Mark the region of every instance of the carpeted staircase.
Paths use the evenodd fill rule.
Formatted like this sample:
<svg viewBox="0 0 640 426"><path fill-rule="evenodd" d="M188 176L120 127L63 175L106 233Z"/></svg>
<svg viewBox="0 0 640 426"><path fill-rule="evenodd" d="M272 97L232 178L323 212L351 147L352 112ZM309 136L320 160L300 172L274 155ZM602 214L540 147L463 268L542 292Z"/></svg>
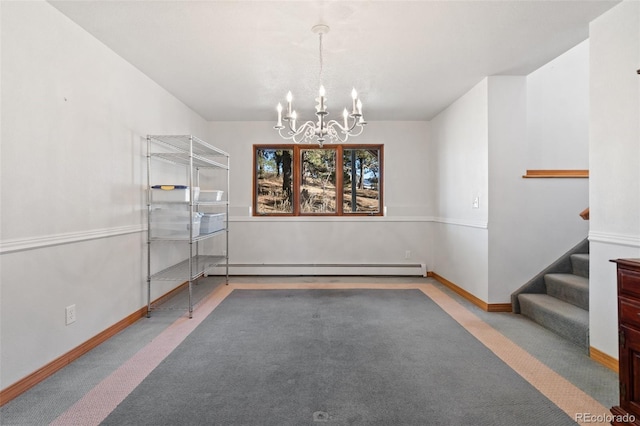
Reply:
<svg viewBox="0 0 640 426"><path fill-rule="evenodd" d="M511 295L513 313L520 313L565 338L588 350L589 346L589 251L588 240L584 240L539 274Z"/></svg>

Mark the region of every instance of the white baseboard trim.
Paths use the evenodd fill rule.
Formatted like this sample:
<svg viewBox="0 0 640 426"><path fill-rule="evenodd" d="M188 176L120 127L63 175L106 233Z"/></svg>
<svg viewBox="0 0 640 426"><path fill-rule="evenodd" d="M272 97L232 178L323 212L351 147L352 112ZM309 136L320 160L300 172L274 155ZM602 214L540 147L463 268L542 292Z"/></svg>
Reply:
<svg viewBox="0 0 640 426"><path fill-rule="evenodd" d="M634 247L640 248L640 236L636 235L621 234L592 231L589 231L588 238L590 242L594 242L625 246Z"/></svg>
<svg viewBox="0 0 640 426"><path fill-rule="evenodd" d="M32 250L47 247L65 244L69 244L96 239L112 237L141 232L147 229L139 225L126 226L100 229L42 236L21 239L5 240L0 242L0 254L5 254L28 250Z"/></svg>

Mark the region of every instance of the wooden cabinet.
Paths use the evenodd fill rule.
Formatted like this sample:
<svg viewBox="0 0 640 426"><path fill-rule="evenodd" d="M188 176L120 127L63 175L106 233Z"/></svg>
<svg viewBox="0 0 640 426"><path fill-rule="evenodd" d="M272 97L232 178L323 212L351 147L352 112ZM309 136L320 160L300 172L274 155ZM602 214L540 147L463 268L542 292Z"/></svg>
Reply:
<svg viewBox="0 0 640 426"><path fill-rule="evenodd" d="M619 367L620 405L611 408L613 416L612 425L640 425L640 259L619 259L614 261L617 265L617 279L618 301Z"/></svg>

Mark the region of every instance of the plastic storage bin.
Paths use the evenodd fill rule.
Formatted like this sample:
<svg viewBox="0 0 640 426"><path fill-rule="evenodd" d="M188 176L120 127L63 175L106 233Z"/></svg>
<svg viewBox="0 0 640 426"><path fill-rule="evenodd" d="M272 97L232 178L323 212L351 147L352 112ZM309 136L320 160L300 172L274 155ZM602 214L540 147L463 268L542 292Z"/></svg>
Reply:
<svg viewBox="0 0 640 426"><path fill-rule="evenodd" d="M204 213L201 218L200 227L200 234L207 234L225 229L225 220L226 214L222 213L210 214Z"/></svg>
<svg viewBox="0 0 640 426"><path fill-rule="evenodd" d="M151 189L151 202L155 203L172 202L189 202L191 193L189 186L181 185L154 185ZM194 202L197 202L199 198L200 188L198 187L194 187Z"/></svg>
<svg viewBox="0 0 640 426"><path fill-rule="evenodd" d="M201 202L210 202L221 201L224 193L224 191L220 190L202 190L200 191L199 200Z"/></svg>
<svg viewBox="0 0 640 426"><path fill-rule="evenodd" d="M155 209L151 211L150 217L149 230L151 238L190 238L190 226L193 222L193 237L199 236L200 231L202 213L193 213L193 217L190 221L190 212L173 209Z"/></svg>

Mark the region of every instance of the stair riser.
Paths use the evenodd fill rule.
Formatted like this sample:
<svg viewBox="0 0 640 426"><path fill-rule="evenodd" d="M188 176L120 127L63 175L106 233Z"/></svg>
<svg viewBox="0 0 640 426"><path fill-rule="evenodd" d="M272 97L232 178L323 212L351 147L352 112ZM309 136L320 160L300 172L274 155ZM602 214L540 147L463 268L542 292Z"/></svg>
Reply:
<svg viewBox="0 0 640 426"><path fill-rule="evenodd" d="M589 334L588 319L586 323L566 318L559 313L548 311L526 300L520 299L521 313L542 326L552 331L566 339L584 348L589 348Z"/></svg>
<svg viewBox="0 0 640 426"><path fill-rule="evenodd" d="M572 255L571 257L572 269L574 274L582 277L589 278L589 259L588 255Z"/></svg>
<svg viewBox="0 0 640 426"><path fill-rule="evenodd" d="M586 310L589 311L589 292L588 287L581 287L568 284L557 278L549 276L545 276L545 281L547 292L547 294L551 296Z"/></svg>

